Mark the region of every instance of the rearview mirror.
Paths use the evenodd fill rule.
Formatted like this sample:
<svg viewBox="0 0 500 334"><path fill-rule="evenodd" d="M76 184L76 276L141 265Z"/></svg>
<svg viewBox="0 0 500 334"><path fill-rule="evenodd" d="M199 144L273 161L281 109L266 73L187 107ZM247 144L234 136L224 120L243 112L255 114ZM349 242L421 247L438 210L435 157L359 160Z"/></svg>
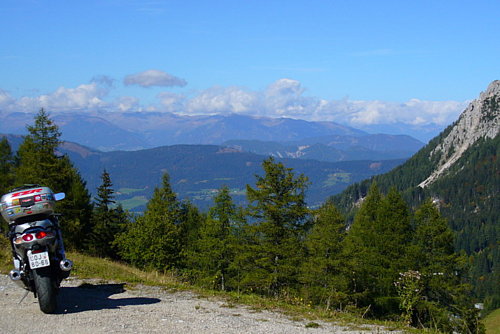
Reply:
<svg viewBox="0 0 500 334"><path fill-rule="evenodd" d="M57 201L61 200L65 198L65 193L57 193L53 195L55 196L54 197L56 201Z"/></svg>

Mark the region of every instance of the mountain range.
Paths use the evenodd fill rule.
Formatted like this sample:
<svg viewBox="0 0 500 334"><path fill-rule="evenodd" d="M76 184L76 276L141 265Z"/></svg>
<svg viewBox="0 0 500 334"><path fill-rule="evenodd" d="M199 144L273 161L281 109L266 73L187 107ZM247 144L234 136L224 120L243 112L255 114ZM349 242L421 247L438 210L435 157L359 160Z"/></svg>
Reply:
<svg viewBox="0 0 500 334"><path fill-rule="evenodd" d="M273 142L257 140L232 140L224 142L224 145L241 150L259 154L283 158L289 158L310 159L330 162L375 159L383 160L407 158L424 146L423 143L409 136L403 135L393 135L379 134L371 135L370 134L357 136L347 135L335 135L305 138L299 141L291 141Z"/></svg>
<svg viewBox="0 0 500 334"><path fill-rule="evenodd" d="M268 155L307 158L329 161L407 158L423 146L421 142L408 136L374 135L332 122L315 122L286 118L270 118L239 115L185 116L169 113L147 112L123 113L114 112L102 113L85 112L75 113L60 113L50 115L61 131L63 140L77 143L100 151L137 150L177 144L225 145L238 146L243 150ZM9 113L0 111L0 133L17 134L26 134L26 126L34 117L35 113ZM259 146L263 149L255 150L255 141L260 141ZM253 141L250 146L241 141ZM280 146L275 151L271 146Z"/></svg>

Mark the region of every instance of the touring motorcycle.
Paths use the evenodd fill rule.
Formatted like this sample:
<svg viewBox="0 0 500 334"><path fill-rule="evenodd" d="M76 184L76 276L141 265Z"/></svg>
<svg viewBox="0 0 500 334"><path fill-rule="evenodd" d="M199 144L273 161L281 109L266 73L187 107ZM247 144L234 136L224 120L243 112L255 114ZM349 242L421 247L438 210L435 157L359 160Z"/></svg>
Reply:
<svg viewBox="0 0 500 334"><path fill-rule="evenodd" d="M57 306L57 301L56 297L61 281L68 277L73 266L72 261L66 258L61 231L59 224L59 215L54 213L55 202L65 198L65 193L58 193L54 194L50 188L37 185L26 185L12 190L1 197L1 209L2 215L9 225L9 239L11 244L14 268L9 274L10 279L18 284L23 288L33 293L38 300L41 311L45 313L55 313Z"/></svg>

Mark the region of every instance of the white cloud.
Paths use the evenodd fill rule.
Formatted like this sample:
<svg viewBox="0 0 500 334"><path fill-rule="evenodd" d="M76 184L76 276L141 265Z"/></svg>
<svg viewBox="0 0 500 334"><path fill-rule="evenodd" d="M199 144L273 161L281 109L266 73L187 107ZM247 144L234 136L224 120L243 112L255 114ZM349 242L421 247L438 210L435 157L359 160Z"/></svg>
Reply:
<svg viewBox="0 0 500 334"><path fill-rule="evenodd" d="M423 125L433 123L442 126L450 124L457 119L459 115L466 107L468 102L446 101L424 101L413 99L407 102L403 103L380 101L356 101L344 99L345 100L329 101L321 105L321 111L317 112L313 120L325 120L334 121L356 127L361 127L369 125L384 124L394 124Z"/></svg>
<svg viewBox="0 0 500 334"><path fill-rule="evenodd" d="M140 111L141 109L139 102L139 99L135 97L126 96L118 98L115 102L113 106L121 112L136 111Z"/></svg>
<svg viewBox="0 0 500 334"><path fill-rule="evenodd" d="M301 118L304 117L310 117L318 106L320 101L316 99L303 96L304 90L299 81L288 79L280 79L269 85L265 92L263 94L262 107L266 110L266 114L270 113L277 116Z"/></svg>
<svg viewBox="0 0 500 334"><path fill-rule="evenodd" d="M75 88L69 88L61 87L51 94L46 94L35 97L22 97L9 107L10 109L25 110L31 111L36 110L42 107L52 111L70 111L81 110L81 111L101 109L109 105L102 99L108 94L108 90L99 85L95 82L88 84L83 84Z"/></svg>
<svg viewBox="0 0 500 334"><path fill-rule="evenodd" d="M168 92L163 92L157 95L157 96L160 100L162 107L161 109L164 111L171 112L183 113L185 106L185 101L186 99L184 95Z"/></svg>
<svg viewBox="0 0 500 334"><path fill-rule="evenodd" d="M236 87L213 87L202 92L187 102L186 109L186 113L197 114L210 114L249 113L254 113L257 109L258 98L257 93L249 91Z"/></svg>
<svg viewBox="0 0 500 334"><path fill-rule="evenodd" d="M10 105L16 101L6 92L0 89L0 108L4 108L9 106Z"/></svg>
<svg viewBox="0 0 500 334"><path fill-rule="evenodd" d="M158 70L148 70L138 73L129 75L125 77L123 81L125 85L138 85L144 87L160 86L165 87L169 87L178 86L183 87L188 83L183 79L179 78L162 71Z"/></svg>
<svg viewBox="0 0 500 334"><path fill-rule="evenodd" d="M444 126L453 122L466 107L468 102L446 101L423 101L415 98L403 103L382 101L359 101L346 99L330 101L304 96L305 90L298 81L290 79L280 79L271 84L263 92L257 92L235 87L216 87L208 89L200 93L187 102L185 111L190 114L241 113L272 117L286 117L302 119L313 121L334 121L356 127L379 124L396 124L423 125L432 123Z"/></svg>
<svg viewBox="0 0 500 334"><path fill-rule="evenodd" d="M157 95L159 103L155 105L142 105L138 97L130 96L121 96L108 103L109 91L113 88L113 80L104 76L92 79L90 84L83 84L73 88L60 87L52 93L31 97L15 98L0 89L0 108L4 111L33 111L43 107L50 111L60 112L67 111L115 111L119 112L140 111L159 111L183 114L225 114L236 113L272 117L285 117L315 121L333 121L359 128L383 124L403 124L420 127L430 124L445 126L452 123L466 107L468 102L446 101L427 101L412 99L403 103L382 101L359 101L346 99L338 100L325 100L307 96L300 82L292 79L280 79L272 83L264 91L254 91L239 87L213 87L189 96L168 92L163 92Z"/></svg>

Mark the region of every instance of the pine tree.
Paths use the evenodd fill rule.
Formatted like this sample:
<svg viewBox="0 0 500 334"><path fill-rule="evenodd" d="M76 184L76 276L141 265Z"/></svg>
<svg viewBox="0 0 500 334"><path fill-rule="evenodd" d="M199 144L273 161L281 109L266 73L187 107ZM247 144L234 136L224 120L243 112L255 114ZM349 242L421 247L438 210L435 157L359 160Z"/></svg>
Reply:
<svg viewBox="0 0 500 334"><path fill-rule="evenodd" d="M445 332L480 333L484 330L479 323L477 313L470 298L471 292L471 287L463 282L463 278L467 272L466 259L454 252L452 232L448 226L446 219L442 218L437 207L428 199L415 211L415 220L416 228L414 236L413 260L414 266L421 274L423 278L422 287L422 297L417 307L414 320L416 324L423 324L428 327L435 327Z"/></svg>
<svg viewBox="0 0 500 334"><path fill-rule="evenodd" d="M114 191L112 188L112 182L109 174L105 169L101 176L102 183L97 189L97 197L95 200L96 209L104 211L109 211L112 205L117 202L114 199Z"/></svg>
<svg viewBox="0 0 500 334"><path fill-rule="evenodd" d="M302 265L301 282L304 284L303 293L310 302L319 305L325 305L327 310L332 306L339 307L346 301L346 297L347 283L343 274L344 260L341 255L342 251L342 242L346 233L346 227L344 218L333 204L332 202L328 201L313 213L314 217L312 228L305 239L306 253L306 257Z"/></svg>
<svg viewBox="0 0 500 334"><path fill-rule="evenodd" d="M0 141L0 196L6 193L13 188L14 176L13 174L15 165L11 147L6 137L3 137ZM6 233L8 230L8 224L4 220L0 218L0 233Z"/></svg>
<svg viewBox="0 0 500 334"><path fill-rule="evenodd" d="M197 242L200 237L200 229L203 221L205 220L206 214L200 212L198 208L189 201L182 201L180 204L180 220L179 231L180 235L179 239L181 250L181 257L179 267L186 268L187 255L196 247Z"/></svg>
<svg viewBox="0 0 500 334"><path fill-rule="evenodd" d="M90 196L86 188L86 184L67 156L58 156L57 149L61 142L58 126L51 120L48 113L42 108L35 117L35 124L27 127L29 133L21 144L17 153L17 158L19 165L16 169L15 178L16 185L29 184L38 184L50 187L54 192L66 192L66 199L58 203L57 210L63 215L61 225L63 232L66 248L82 248L86 234L88 230L91 211Z"/></svg>
<svg viewBox="0 0 500 334"><path fill-rule="evenodd" d="M13 176L15 164L14 161L14 157L12 153L11 147L6 137L3 137L0 141L0 194L4 194L8 192L13 186Z"/></svg>
<svg viewBox="0 0 500 334"><path fill-rule="evenodd" d="M230 274L230 267L235 258L236 239L233 230L238 223L241 217L238 210L233 202L229 192L229 188L223 187L214 199L215 205L210 209L208 214L200 229L199 237L195 244L194 250L189 254L189 258L191 273L195 276L195 280L205 286L221 290L226 290L231 279Z"/></svg>
<svg viewBox="0 0 500 334"><path fill-rule="evenodd" d="M61 134L57 126L50 118L48 113L42 108L35 117L35 125L27 125L28 134L20 146L17 153L19 160L19 166L16 171L16 183L20 185L23 184L46 184L50 182L49 186L53 187L55 191L62 191L67 182L66 175L60 175L60 171L61 164L58 162L59 158L56 154L56 150L61 143L60 138Z"/></svg>
<svg viewBox="0 0 500 334"><path fill-rule="evenodd" d="M162 186L155 189L152 197L148 204L143 216L138 217L134 223L129 224L127 230L118 236L115 242L118 248L120 256L134 265L140 268L147 268L161 271L165 271L169 269L176 268L180 260L181 244L180 238L181 234L180 227L182 220L181 206L170 186L170 180L169 175L165 173L162 180Z"/></svg>
<svg viewBox="0 0 500 334"><path fill-rule="evenodd" d="M102 257L107 257L117 259L118 257L114 243L115 238L123 231L128 222L128 218L121 206L114 207L114 193L110 176L108 172L104 170L101 176L102 183L97 189L97 195L91 221L91 230L90 237L86 246L92 254Z"/></svg>
<svg viewBox="0 0 500 334"><path fill-rule="evenodd" d="M250 203L249 208L251 218L256 221L252 228L254 235L254 242L250 244L247 253L253 259L249 263L254 268L246 270L247 277L245 281L264 293L275 295L297 287L298 274L303 253L302 241L309 212L305 202L305 191L308 185L308 179L303 175L295 176L291 168L287 168L281 163L276 163L272 157L265 160L262 165L266 176L257 176L256 189L247 185L247 198Z"/></svg>
<svg viewBox="0 0 500 334"><path fill-rule="evenodd" d="M378 259L378 255L375 251L375 243L376 239L375 228L377 217L377 212L381 202L382 198L377 186L374 183L370 188L367 195L364 199L359 210L356 214L353 222L344 241L344 245L343 249L346 262L346 276L349 277L350 290L350 294L354 299L357 305L362 306L366 306L371 305L376 283L376 276L380 269L377 265Z"/></svg>
<svg viewBox="0 0 500 334"><path fill-rule="evenodd" d="M359 210L355 216L354 221L345 240L345 253L347 261L347 274L351 279L351 287L354 297L360 306L370 306L373 313L379 315L398 312L398 302L397 293L394 284L400 273L406 271L409 261L405 250L410 246L412 232L408 207L400 195L395 189L391 189L388 195L383 198L374 182L371 187Z"/></svg>
<svg viewBox="0 0 500 334"><path fill-rule="evenodd" d="M413 233L409 208L399 192L393 186L381 201L377 216L377 243L376 247L380 255L379 260L380 267L385 269L383 274L378 282L380 295L389 297L395 295L394 282L401 272L406 271L410 265L407 250L411 242Z"/></svg>

